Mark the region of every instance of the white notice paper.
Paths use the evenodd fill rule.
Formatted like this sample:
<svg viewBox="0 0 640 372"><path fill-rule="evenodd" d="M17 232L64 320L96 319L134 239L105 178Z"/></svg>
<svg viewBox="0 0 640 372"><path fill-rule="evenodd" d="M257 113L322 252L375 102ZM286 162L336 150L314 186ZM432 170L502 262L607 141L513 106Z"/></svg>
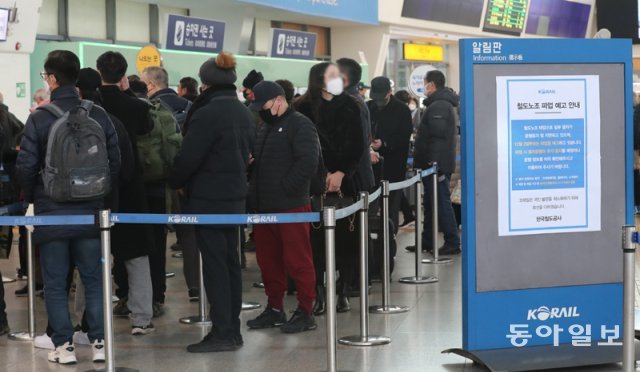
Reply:
<svg viewBox="0 0 640 372"><path fill-rule="evenodd" d="M585 231L599 231L601 227L601 181L599 77L590 75L580 76L497 76L498 190L499 236L574 232Z"/></svg>

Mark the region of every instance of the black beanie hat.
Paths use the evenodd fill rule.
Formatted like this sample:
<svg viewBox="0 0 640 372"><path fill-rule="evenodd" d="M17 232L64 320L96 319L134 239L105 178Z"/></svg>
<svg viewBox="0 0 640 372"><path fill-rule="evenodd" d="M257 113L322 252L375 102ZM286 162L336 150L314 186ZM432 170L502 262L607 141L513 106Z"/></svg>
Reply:
<svg viewBox="0 0 640 372"><path fill-rule="evenodd" d="M251 70L244 80L243 81L243 87L247 88L248 89L252 89L260 82L264 80L262 73L258 72L255 70Z"/></svg>
<svg viewBox="0 0 640 372"><path fill-rule="evenodd" d="M216 58L212 58L204 62L200 68L199 75L202 83L210 86L234 84L237 79L235 68L236 66L236 61L234 56L224 52L219 54Z"/></svg>

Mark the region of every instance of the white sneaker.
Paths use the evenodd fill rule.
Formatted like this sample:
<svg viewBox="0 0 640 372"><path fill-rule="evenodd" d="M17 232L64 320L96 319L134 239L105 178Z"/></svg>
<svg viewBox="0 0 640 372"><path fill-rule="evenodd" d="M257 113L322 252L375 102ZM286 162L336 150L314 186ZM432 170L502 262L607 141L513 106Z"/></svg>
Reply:
<svg viewBox="0 0 640 372"><path fill-rule="evenodd" d="M87 333L80 331L76 331L73 336L73 343L77 345L91 345L91 341L90 343L88 336L88 333Z"/></svg>
<svg viewBox="0 0 640 372"><path fill-rule="evenodd" d="M92 345L93 357L93 361L94 363L99 362L104 362L105 360L105 356L104 341L102 340L95 340Z"/></svg>
<svg viewBox="0 0 640 372"><path fill-rule="evenodd" d="M148 325L146 326L132 326L132 329L131 334L134 335L147 335L155 331L155 328L152 322Z"/></svg>
<svg viewBox="0 0 640 372"><path fill-rule="evenodd" d="M52 350L56 349L50 337L45 333L45 334L38 336L37 335L34 339L34 347L42 349L47 349Z"/></svg>
<svg viewBox="0 0 640 372"><path fill-rule="evenodd" d="M78 362L76 358L74 345L67 342L64 344L56 348L48 353L48 361L61 364L73 364Z"/></svg>

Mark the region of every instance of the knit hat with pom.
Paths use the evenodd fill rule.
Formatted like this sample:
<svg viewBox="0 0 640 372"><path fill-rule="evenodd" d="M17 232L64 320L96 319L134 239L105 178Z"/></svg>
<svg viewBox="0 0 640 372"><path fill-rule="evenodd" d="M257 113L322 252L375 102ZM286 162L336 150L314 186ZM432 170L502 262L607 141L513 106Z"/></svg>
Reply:
<svg viewBox="0 0 640 372"><path fill-rule="evenodd" d="M235 72L236 62L235 58L232 54L221 52L216 58L212 58L204 62L200 68L199 75L202 83L211 86L233 84L236 82L237 78L236 71Z"/></svg>

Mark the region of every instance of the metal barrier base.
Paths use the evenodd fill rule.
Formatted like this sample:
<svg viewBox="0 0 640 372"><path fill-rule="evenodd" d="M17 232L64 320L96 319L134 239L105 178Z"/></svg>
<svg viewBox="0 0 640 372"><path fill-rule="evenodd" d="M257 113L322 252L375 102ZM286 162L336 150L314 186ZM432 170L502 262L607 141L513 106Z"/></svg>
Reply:
<svg viewBox="0 0 640 372"><path fill-rule="evenodd" d="M9 333L8 338L9 340L18 341L32 341L35 339L29 335L29 332L24 331L22 332Z"/></svg>
<svg viewBox="0 0 640 372"><path fill-rule="evenodd" d="M254 310L259 308L262 306L258 303L254 302L245 302L243 301L242 305L242 309L243 311L248 310Z"/></svg>
<svg viewBox="0 0 640 372"><path fill-rule="evenodd" d="M183 324L196 325L205 326L209 326L212 324L211 320L207 317L202 317L197 315L195 316L186 317L178 319L180 320L178 321Z"/></svg>
<svg viewBox="0 0 640 372"><path fill-rule="evenodd" d="M391 338L383 336L371 335L367 337L363 337L359 335L354 336L347 336L339 339L338 342L343 345L350 346L375 346L388 344L391 342Z"/></svg>
<svg viewBox="0 0 640 372"><path fill-rule="evenodd" d="M379 314L394 314L408 312L410 307L406 306L389 305L387 306L377 305L375 306L371 306L369 307L369 311L370 313Z"/></svg>
<svg viewBox="0 0 640 372"><path fill-rule="evenodd" d="M430 259L423 259L421 262L424 264L448 264L453 262L453 260L454 259L445 257L446 258Z"/></svg>
<svg viewBox="0 0 640 372"><path fill-rule="evenodd" d="M438 278L434 276L429 276L425 277L421 276L413 276L411 277L406 277L399 279L400 284L401 283L410 284L427 284L434 283L438 282Z"/></svg>
<svg viewBox="0 0 640 372"><path fill-rule="evenodd" d="M125 367L115 367L110 371L106 371L108 370L106 368L96 369L87 370L86 372L109 372L113 371L114 372L139 372L139 370Z"/></svg>

